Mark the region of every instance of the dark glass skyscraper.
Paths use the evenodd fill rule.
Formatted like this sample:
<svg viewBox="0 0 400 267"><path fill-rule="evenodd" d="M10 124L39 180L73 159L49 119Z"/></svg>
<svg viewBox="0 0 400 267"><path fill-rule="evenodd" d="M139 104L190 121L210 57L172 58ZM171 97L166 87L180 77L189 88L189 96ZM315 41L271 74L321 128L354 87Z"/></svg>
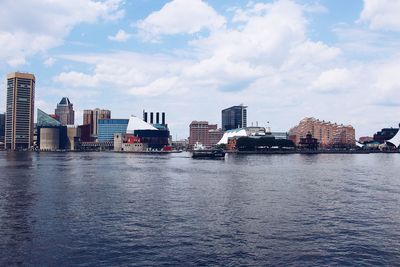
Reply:
<svg viewBox="0 0 400 267"><path fill-rule="evenodd" d="M35 81L35 76L32 74L15 72L7 75L7 98L6 115L5 138L6 149L17 150L28 149L33 145L33 137L34 131L33 127L34 109Z"/></svg>
<svg viewBox="0 0 400 267"><path fill-rule="evenodd" d="M242 128L247 127L247 107L242 104L241 105L235 106L222 110L222 127L224 131L225 131L238 128Z"/></svg>

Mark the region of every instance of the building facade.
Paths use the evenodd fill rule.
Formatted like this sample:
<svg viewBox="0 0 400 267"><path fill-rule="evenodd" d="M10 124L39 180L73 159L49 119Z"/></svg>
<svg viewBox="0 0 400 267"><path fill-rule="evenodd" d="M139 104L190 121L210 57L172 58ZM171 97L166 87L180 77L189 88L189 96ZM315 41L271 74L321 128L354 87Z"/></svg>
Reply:
<svg viewBox="0 0 400 267"><path fill-rule="evenodd" d="M355 129L350 125L346 125L334 123L323 121L313 118L306 118L301 120L299 124L291 129L290 128L289 135L289 139L293 141L298 146L302 138L306 138L307 134L311 133L312 136L318 140L320 147L350 147L355 146L356 139L355 138Z"/></svg>
<svg viewBox="0 0 400 267"><path fill-rule="evenodd" d="M5 131L5 114L0 114L0 149L4 149L4 145Z"/></svg>
<svg viewBox="0 0 400 267"><path fill-rule="evenodd" d="M67 97L63 97L59 103L58 102L57 107L55 110L55 115L61 123L63 125L73 125L74 123L74 114L73 105Z"/></svg>
<svg viewBox="0 0 400 267"><path fill-rule="evenodd" d="M110 119L111 117L111 111L109 110L99 109L97 108L93 110L84 110L83 119L83 124L86 125L90 125L91 130L91 134L94 138L98 136L98 120L103 119Z"/></svg>
<svg viewBox="0 0 400 267"><path fill-rule="evenodd" d="M189 127L190 127L189 146L192 147L198 142L205 146L212 146L217 144L222 137L224 133L220 128L219 130L217 124L209 124L208 121L192 121Z"/></svg>
<svg viewBox="0 0 400 267"><path fill-rule="evenodd" d="M5 114L0 114L0 137L4 137L5 135Z"/></svg>
<svg viewBox="0 0 400 267"><path fill-rule="evenodd" d="M37 113L37 139L36 144L38 149L42 151L49 151L66 150L68 141L67 132L67 127L60 124L60 122L38 108Z"/></svg>
<svg viewBox="0 0 400 267"><path fill-rule="evenodd" d="M5 145L6 149L17 150L26 150L31 148L33 144L34 128L34 107L35 85L35 76L32 74L15 72L7 75L7 97L6 112L5 135Z"/></svg>
<svg viewBox="0 0 400 267"><path fill-rule="evenodd" d="M97 138L99 142L112 141L114 140L114 136L115 134L119 134L126 133L129 121L128 119L99 119L98 122L98 136Z"/></svg>
<svg viewBox="0 0 400 267"><path fill-rule="evenodd" d="M222 110L222 129L225 131L233 129L242 128L248 127L247 126L247 107L242 104L238 106L233 106L229 108Z"/></svg>

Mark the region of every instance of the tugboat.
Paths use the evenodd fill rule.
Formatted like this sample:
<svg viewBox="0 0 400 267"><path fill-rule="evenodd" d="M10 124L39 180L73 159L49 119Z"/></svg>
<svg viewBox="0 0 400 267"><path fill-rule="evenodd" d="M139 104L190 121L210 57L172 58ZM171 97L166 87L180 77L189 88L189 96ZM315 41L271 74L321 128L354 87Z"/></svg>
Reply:
<svg viewBox="0 0 400 267"><path fill-rule="evenodd" d="M221 149L207 149L200 143L196 142L196 143L192 152L192 158L205 159L224 159L225 157L225 152Z"/></svg>

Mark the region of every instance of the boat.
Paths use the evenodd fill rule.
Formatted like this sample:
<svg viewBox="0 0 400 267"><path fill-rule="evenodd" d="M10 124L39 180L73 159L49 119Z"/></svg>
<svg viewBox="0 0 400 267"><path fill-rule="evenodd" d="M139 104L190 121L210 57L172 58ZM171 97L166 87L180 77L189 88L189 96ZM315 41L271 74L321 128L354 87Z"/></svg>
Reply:
<svg viewBox="0 0 400 267"><path fill-rule="evenodd" d="M201 144L197 142L196 143L192 152L192 158L205 159L224 159L225 157L225 152L221 149L207 149Z"/></svg>

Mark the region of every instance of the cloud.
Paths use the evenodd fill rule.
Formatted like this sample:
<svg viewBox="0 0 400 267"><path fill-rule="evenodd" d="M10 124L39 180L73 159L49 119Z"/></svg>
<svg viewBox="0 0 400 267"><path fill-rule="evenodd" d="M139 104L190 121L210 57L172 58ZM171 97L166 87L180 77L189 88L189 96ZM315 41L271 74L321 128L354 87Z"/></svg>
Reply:
<svg viewBox="0 0 400 267"><path fill-rule="evenodd" d="M225 18L221 16L208 4L201 0L173 0L163 6L161 10L153 12L143 20L139 21L136 25L139 31L139 36L146 41L159 41L162 35L187 34L193 34L199 32L204 29L211 30L215 30L221 28L225 23Z"/></svg>
<svg viewBox="0 0 400 267"><path fill-rule="evenodd" d="M97 1L89 0L62 0L58 1L46 0L23 0L19 1L7 0L3 0L0 12L0 47L2 47L0 54L0 59L3 60L13 67L25 64L27 57L46 51L62 44L64 39L75 26L82 23L95 23L100 20L109 21L121 18L124 14L121 8L122 0L116 0ZM15 14L21 14L21 7L29 11L15 17Z"/></svg>
<svg viewBox="0 0 400 267"><path fill-rule="evenodd" d="M51 57L47 58L43 63L46 67L49 67L53 66L56 61L56 59Z"/></svg>
<svg viewBox="0 0 400 267"><path fill-rule="evenodd" d="M120 42L124 42L130 39L131 38L131 34L126 33L124 30L120 29L114 36L108 36L108 39L112 41Z"/></svg>
<svg viewBox="0 0 400 267"><path fill-rule="evenodd" d="M344 68L334 68L336 69L332 69L322 72L316 80L312 83L312 87L318 91L321 92L331 92L329 93L336 92L340 91L345 88L349 89L348 87L351 81L352 76L350 71L348 69Z"/></svg>
<svg viewBox="0 0 400 267"><path fill-rule="evenodd" d="M400 1L394 0L364 0L364 7L360 16L360 21L368 23L371 29L376 30L381 30L400 31L400 16L399 18L400 10Z"/></svg>

